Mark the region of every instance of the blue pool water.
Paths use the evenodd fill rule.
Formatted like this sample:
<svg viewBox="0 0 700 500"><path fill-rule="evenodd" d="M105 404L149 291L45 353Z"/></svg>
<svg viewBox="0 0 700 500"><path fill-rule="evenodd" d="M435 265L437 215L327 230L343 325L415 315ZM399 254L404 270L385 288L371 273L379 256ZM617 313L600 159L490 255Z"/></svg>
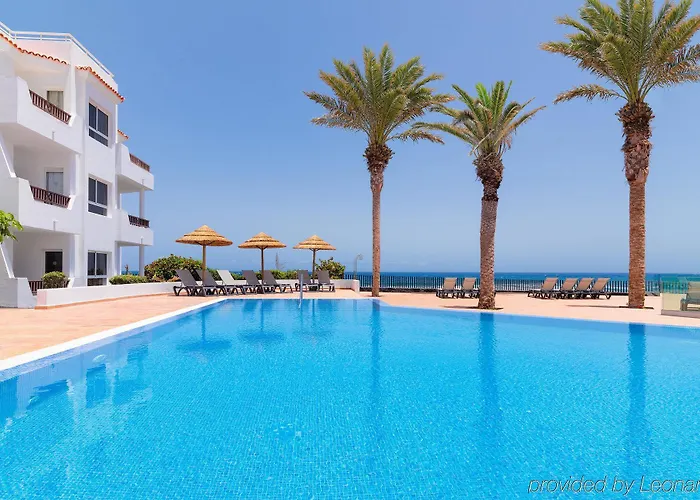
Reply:
<svg viewBox="0 0 700 500"><path fill-rule="evenodd" d="M514 498L527 496L533 480L606 479L605 490L595 498L622 496L613 490L615 478L636 482L627 498L649 497L638 490L643 476L648 488L653 479L700 480L700 333L689 329L530 318L460 312L392 308L372 301L306 301L300 311L297 301L232 300L75 354L0 376L0 498ZM539 494L547 499L576 496L566 492Z"/></svg>

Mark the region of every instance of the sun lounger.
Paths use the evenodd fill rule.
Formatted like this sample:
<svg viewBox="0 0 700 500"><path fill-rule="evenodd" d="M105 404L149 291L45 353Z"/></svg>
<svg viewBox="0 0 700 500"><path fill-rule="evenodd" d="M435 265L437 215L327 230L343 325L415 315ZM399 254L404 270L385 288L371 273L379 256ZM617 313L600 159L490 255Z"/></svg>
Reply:
<svg viewBox="0 0 700 500"><path fill-rule="evenodd" d="M216 288L213 288L197 284L197 283L189 270L179 269L176 272L182 284L173 286L173 288L175 295L179 296L184 289L188 295L204 295L208 293L216 293Z"/></svg>
<svg viewBox="0 0 700 500"><path fill-rule="evenodd" d="M216 282L213 277L210 273L205 271L201 271L200 274L202 274L202 282L204 286L214 288L216 289L217 293L222 294L229 295L229 288L225 285L221 285Z"/></svg>
<svg viewBox="0 0 700 500"><path fill-rule="evenodd" d="M580 296L586 292L588 292L593 282L593 278L582 278L578 283L572 295L573 298L580 298Z"/></svg>
<svg viewBox="0 0 700 500"><path fill-rule="evenodd" d="M255 273L251 270L243 270L242 273L247 282L248 288L253 290L256 292L264 293L268 291L275 291L270 286L266 286L261 283L258 279Z"/></svg>
<svg viewBox="0 0 700 500"><path fill-rule="evenodd" d="M307 270L297 270L298 281L295 285L295 290L299 292L300 284L303 278L303 285L305 290L308 291L313 289L318 290L319 286L318 284L313 282Z"/></svg>
<svg viewBox="0 0 700 500"><path fill-rule="evenodd" d="M329 271L325 270L317 270L318 286L319 291L324 291L324 287L328 291L335 292L335 285L331 281L329 274Z"/></svg>
<svg viewBox="0 0 700 500"><path fill-rule="evenodd" d="M263 285L272 287L273 292L274 291L279 288L280 293L285 292L288 288L291 294L293 286L285 284L279 284L276 280L271 271L265 270L263 274Z"/></svg>
<svg viewBox="0 0 700 500"><path fill-rule="evenodd" d="M461 298L473 298L478 295L478 291L475 287L476 283L476 278L469 277L463 279L462 283L461 288L457 289L456 292L457 296Z"/></svg>
<svg viewBox="0 0 700 500"><path fill-rule="evenodd" d="M585 298L589 297L595 299L605 296L607 299L611 299L612 294L604 290L610 280L609 278L598 278L591 288L586 291L582 291L576 296L579 298Z"/></svg>
<svg viewBox="0 0 700 500"><path fill-rule="evenodd" d="M680 311L688 311L688 305L696 305L700 306L700 282L694 281L688 281L688 291L686 294L685 298L681 299L680 306Z"/></svg>
<svg viewBox="0 0 700 500"><path fill-rule="evenodd" d="M244 294L248 291L256 291L251 287L247 286L249 285L236 284L233 277L228 270L218 270L221 280L223 284L227 289L228 293L232 293L231 294L239 292Z"/></svg>
<svg viewBox="0 0 700 500"><path fill-rule="evenodd" d="M533 297L546 298L544 297L552 298L554 293L554 289L558 280L558 277L547 277L540 288L534 288L529 291L528 294L529 297Z"/></svg>
<svg viewBox="0 0 700 500"><path fill-rule="evenodd" d="M578 281L578 278L567 278L561 286L555 293L555 298L573 298L574 290Z"/></svg>
<svg viewBox="0 0 700 500"><path fill-rule="evenodd" d="M456 287L457 278L445 278L443 284L441 288L436 291L436 296L440 298L446 298L449 296L455 298L457 292Z"/></svg>

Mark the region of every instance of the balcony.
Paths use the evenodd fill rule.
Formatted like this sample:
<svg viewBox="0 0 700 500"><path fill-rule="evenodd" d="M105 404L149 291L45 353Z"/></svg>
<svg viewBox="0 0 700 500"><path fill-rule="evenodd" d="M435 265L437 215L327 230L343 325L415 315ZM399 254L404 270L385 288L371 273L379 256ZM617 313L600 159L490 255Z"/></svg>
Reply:
<svg viewBox="0 0 700 500"><path fill-rule="evenodd" d="M11 128L15 145L35 147L39 144L44 148L64 147L75 153L81 153L83 149L83 119L78 115L73 116L54 105L29 88L28 83L20 77L0 78L0 131L4 132L5 127Z"/></svg>
<svg viewBox="0 0 700 500"><path fill-rule="evenodd" d="M130 154L130 161L134 164L149 172L151 170L149 165L143 161L133 154Z"/></svg>
<svg viewBox="0 0 700 500"><path fill-rule="evenodd" d="M119 226L117 240L120 244L130 246L142 245L149 246L153 245L153 232L150 227L150 221L129 214L124 210L120 209L116 212Z"/></svg>
<svg viewBox="0 0 700 500"><path fill-rule="evenodd" d="M68 208L70 198L64 195L46 190L35 186L30 186L34 199L43 203L60 207L64 208Z"/></svg>
<svg viewBox="0 0 700 500"><path fill-rule="evenodd" d="M47 100L31 90L29 91L33 104L37 107L55 118L67 124L70 122L71 115L60 108L51 103Z"/></svg>
<svg viewBox="0 0 700 500"><path fill-rule="evenodd" d="M129 223L134 226L145 228L150 228L150 223L148 220L131 215L129 215Z"/></svg>
<svg viewBox="0 0 700 500"><path fill-rule="evenodd" d="M120 192L137 192L143 190L154 190L154 177L150 170L150 166L134 155L130 153L128 147L121 142L116 145L116 156L117 173L121 178L119 181L119 188Z"/></svg>

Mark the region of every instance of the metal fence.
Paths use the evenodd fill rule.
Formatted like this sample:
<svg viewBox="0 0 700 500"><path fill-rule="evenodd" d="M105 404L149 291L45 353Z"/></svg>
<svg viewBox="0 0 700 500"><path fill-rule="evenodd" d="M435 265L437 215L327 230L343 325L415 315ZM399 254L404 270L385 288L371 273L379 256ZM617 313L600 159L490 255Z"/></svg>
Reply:
<svg viewBox="0 0 700 500"><path fill-rule="evenodd" d="M444 277L431 276L388 275L380 275L380 290L385 291L424 291L428 292L437 290L443 285ZM542 280L522 279L495 279L496 292L527 292L534 288L539 288L542 284ZM648 295L658 295L662 292L667 293L687 293L687 281L675 281L667 282L658 280L646 280L645 287ZM605 289L609 293L616 295L626 295L628 291L628 282L624 280L615 280L609 282ZM368 274L360 274L356 276L352 273L345 273L344 279L359 279L361 290L370 290L372 285L372 276ZM457 276L459 284L464 276ZM557 286L561 286L564 280L560 279ZM476 278L477 287L480 279Z"/></svg>

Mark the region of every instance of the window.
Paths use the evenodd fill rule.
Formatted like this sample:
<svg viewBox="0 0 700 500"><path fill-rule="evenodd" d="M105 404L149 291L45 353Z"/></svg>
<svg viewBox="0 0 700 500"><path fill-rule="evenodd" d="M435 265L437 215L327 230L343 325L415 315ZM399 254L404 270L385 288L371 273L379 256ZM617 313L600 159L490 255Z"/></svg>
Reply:
<svg viewBox="0 0 700 500"><path fill-rule="evenodd" d="M46 172L46 190L54 193L63 194L63 172L55 171L51 172Z"/></svg>
<svg viewBox="0 0 700 500"><path fill-rule="evenodd" d="M62 110L63 110L64 98L64 91L56 91L48 90L47 93L47 101Z"/></svg>
<svg viewBox="0 0 700 500"><path fill-rule="evenodd" d="M88 195L88 211L92 213L104 216L107 216L108 192L108 185L93 178L89 178Z"/></svg>
<svg viewBox="0 0 700 500"><path fill-rule="evenodd" d="M54 272L56 271L61 272L63 271L63 251L45 251L45 273Z"/></svg>
<svg viewBox="0 0 700 500"><path fill-rule="evenodd" d="M89 133L90 137L107 146L109 141L108 139L109 135L109 118L107 114L92 104L89 104Z"/></svg>
<svg viewBox="0 0 700 500"><path fill-rule="evenodd" d="M88 252L87 272L88 282L92 280L95 285L103 284L107 274L107 253L95 252Z"/></svg>

